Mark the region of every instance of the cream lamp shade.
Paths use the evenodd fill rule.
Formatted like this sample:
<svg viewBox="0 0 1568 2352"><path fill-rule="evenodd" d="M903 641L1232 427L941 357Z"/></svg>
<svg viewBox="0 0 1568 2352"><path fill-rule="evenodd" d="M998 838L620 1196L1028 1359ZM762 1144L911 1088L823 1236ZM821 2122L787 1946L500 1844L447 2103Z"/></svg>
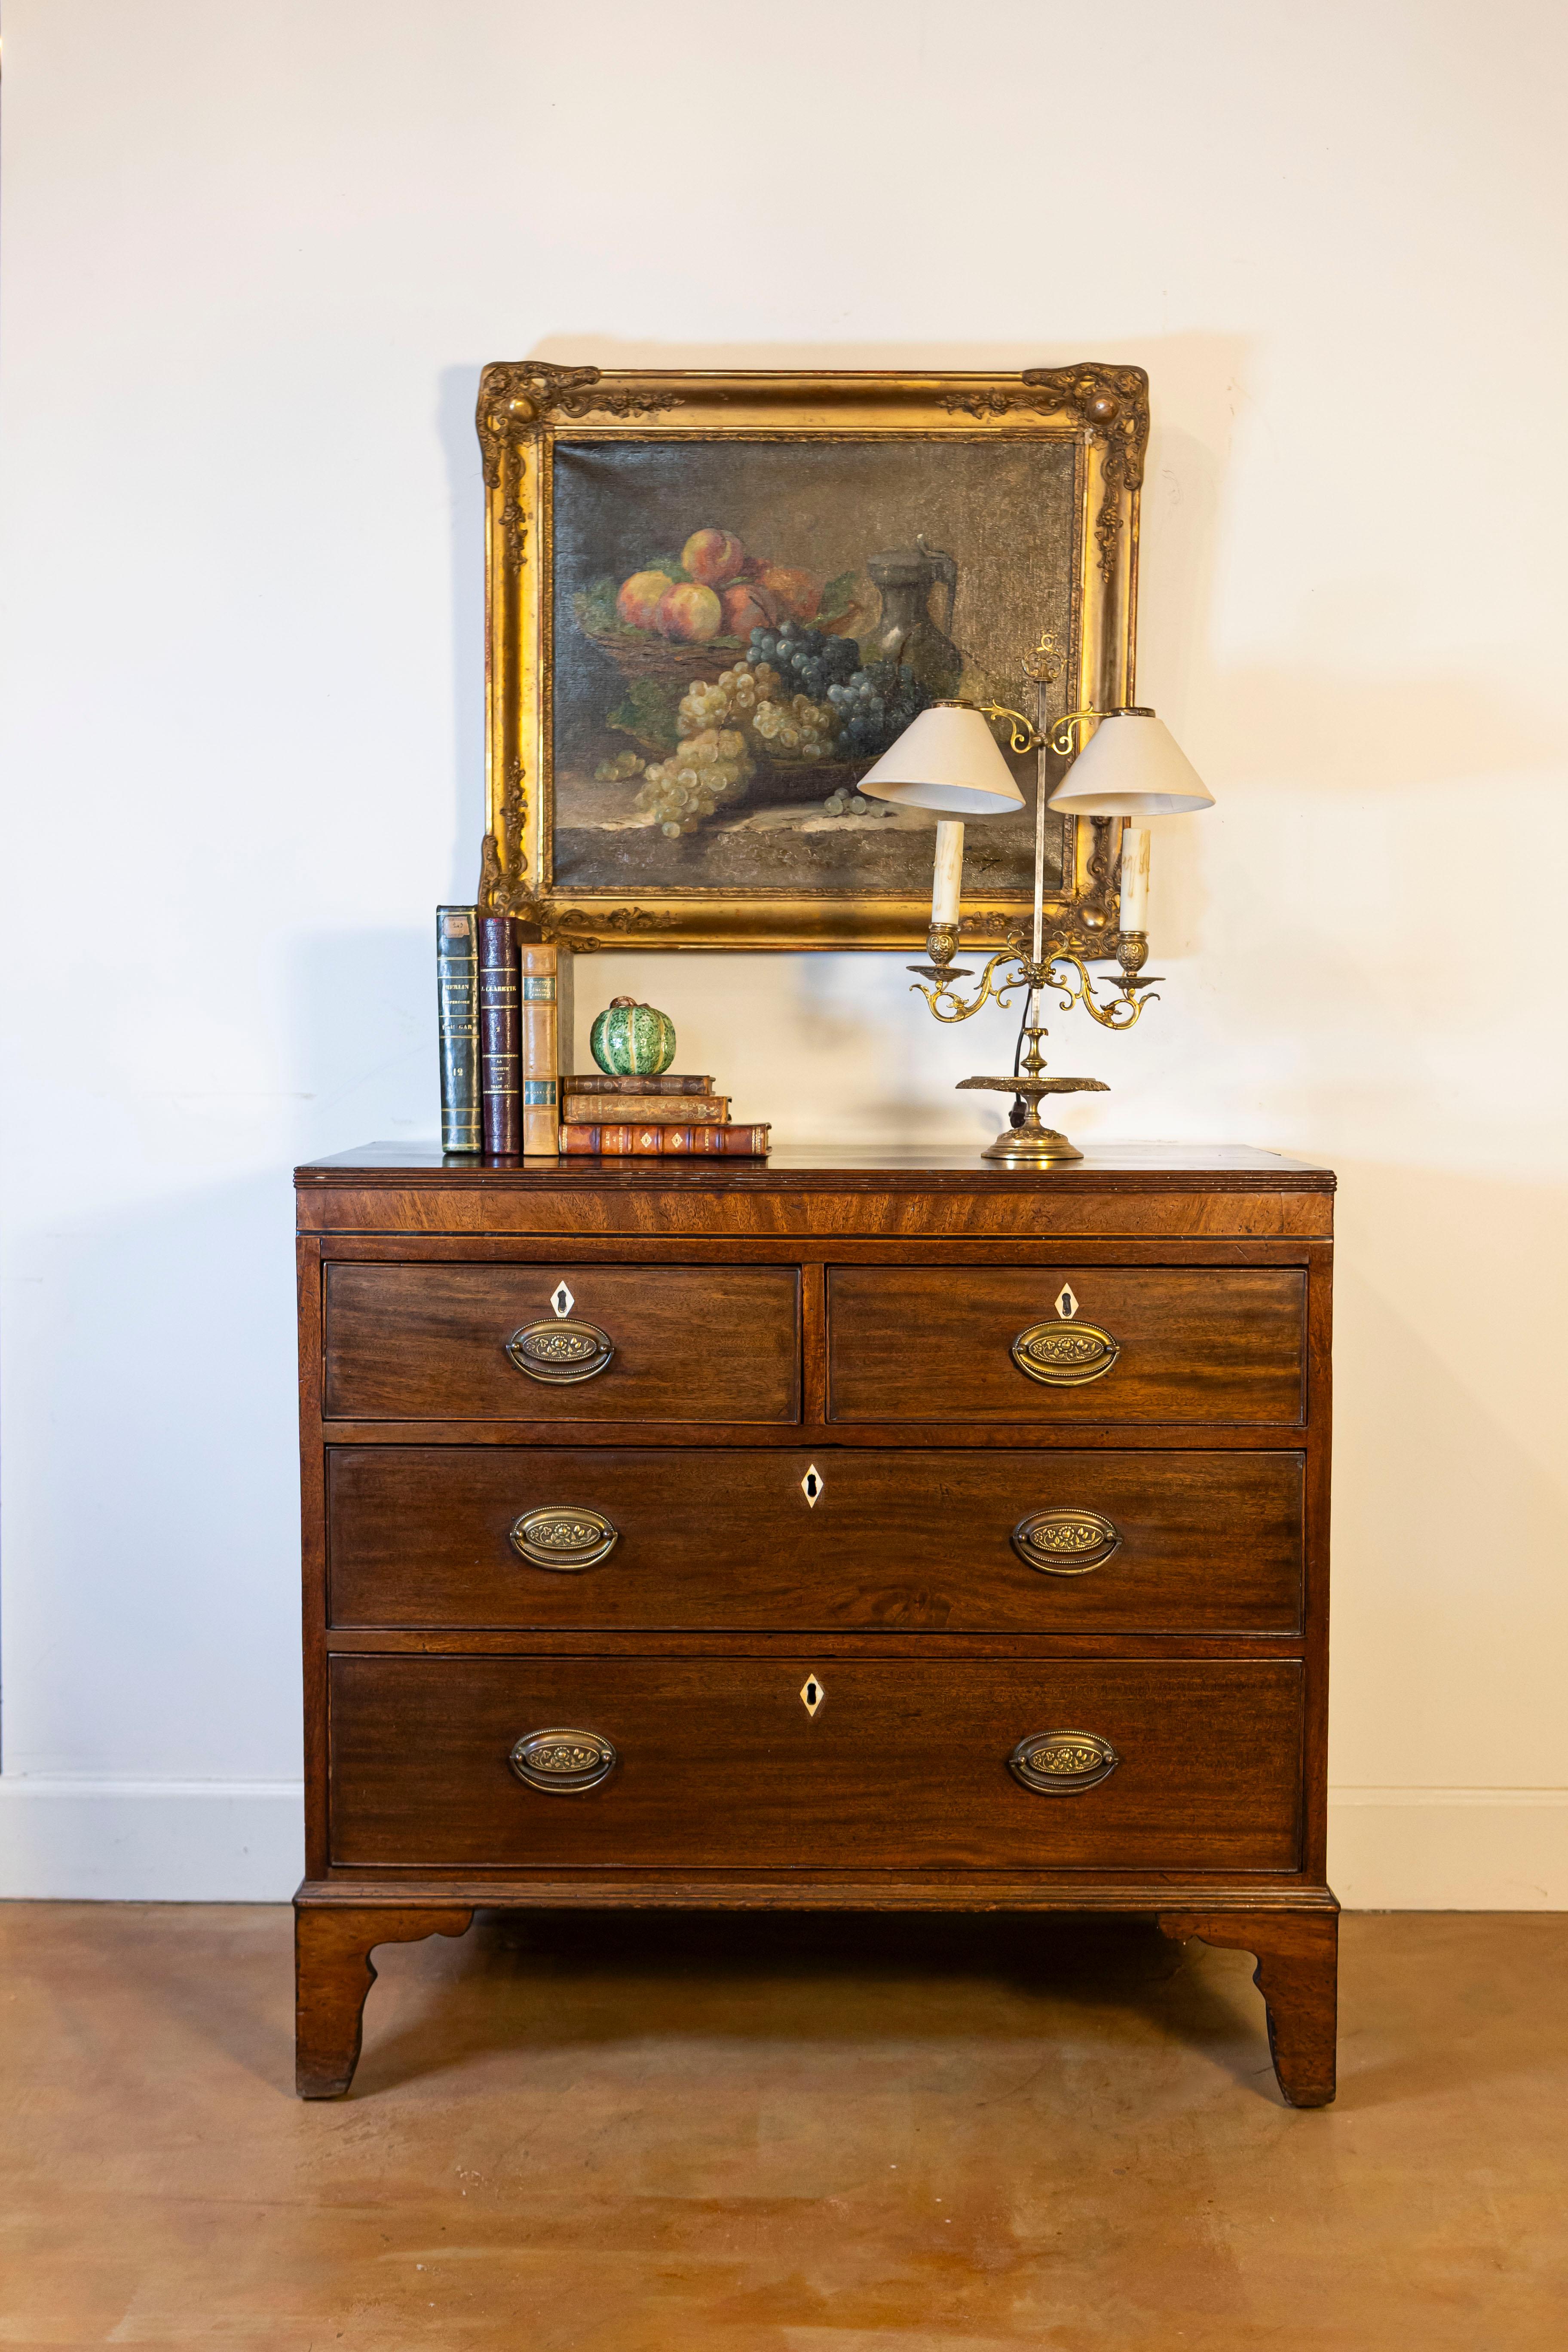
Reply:
<svg viewBox="0 0 1568 2352"><path fill-rule="evenodd" d="M977 709L941 703L920 714L856 787L861 794L967 818L1007 814L1024 806L1023 797L985 719Z"/></svg>
<svg viewBox="0 0 1568 2352"><path fill-rule="evenodd" d="M1131 818L1189 813L1213 806L1213 797L1164 725L1152 709L1132 708L1106 712L1047 803L1051 809L1073 815Z"/></svg>

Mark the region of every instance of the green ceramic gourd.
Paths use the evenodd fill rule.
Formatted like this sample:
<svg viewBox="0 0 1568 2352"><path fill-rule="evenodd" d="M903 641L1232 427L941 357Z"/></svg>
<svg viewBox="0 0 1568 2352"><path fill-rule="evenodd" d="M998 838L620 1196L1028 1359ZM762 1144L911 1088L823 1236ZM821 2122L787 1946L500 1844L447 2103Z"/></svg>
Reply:
<svg viewBox="0 0 1568 2352"><path fill-rule="evenodd" d="M613 1076L654 1076L669 1069L676 1052L676 1031L671 1018L653 1006L620 996L595 1019L590 1034L591 1052L600 1070Z"/></svg>

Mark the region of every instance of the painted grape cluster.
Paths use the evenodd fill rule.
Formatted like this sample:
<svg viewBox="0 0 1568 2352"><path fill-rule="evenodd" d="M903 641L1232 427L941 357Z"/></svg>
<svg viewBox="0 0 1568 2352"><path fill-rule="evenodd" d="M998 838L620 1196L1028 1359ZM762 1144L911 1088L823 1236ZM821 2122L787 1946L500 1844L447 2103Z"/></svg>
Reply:
<svg viewBox="0 0 1568 2352"><path fill-rule="evenodd" d="M706 725L687 734L676 751L664 761L647 763L637 797L637 806L651 812L661 831L670 837L693 831L724 803L738 797L755 770L742 733L737 729Z"/></svg>
<svg viewBox="0 0 1568 2352"><path fill-rule="evenodd" d="M838 710L840 752L856 759L879 756L931 701L932 697L909 668L883 659L858 669L839 688L827 689Z"/></svg>
<svg viewBox="0 0 1568 2352"><path fill-rule="evenodd" d="M796 681L805 694L827 706L826 745L840 758L874 759L880 756L920 712L930 706L931 697L911 671L886 660L861 667L859 649L853 639L832 635L800 623L786 623L777 628L753 628L748 659L763 675L780 677L787 686Z"/></svg>
<svg viewBox="0 0 1568 2352"><path fill-rule="evenodd" d="M829 635L804 623L785 622L776 628L752 628L747 659L751 665L819 701L827 698L834 684L842 684L858 673L859 652L854 639Z"/></svg>

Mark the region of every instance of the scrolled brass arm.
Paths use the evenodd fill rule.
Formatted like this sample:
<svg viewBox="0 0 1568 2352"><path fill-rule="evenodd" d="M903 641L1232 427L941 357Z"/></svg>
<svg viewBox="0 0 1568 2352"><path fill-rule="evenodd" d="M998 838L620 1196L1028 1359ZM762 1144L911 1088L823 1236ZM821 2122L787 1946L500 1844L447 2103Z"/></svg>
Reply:
<svg viewBox="0 0 1568 2352"><path fill-rule="evenodd" d="M1105 710L1083 709L1067 713L1056 721L1049 733L1050 749L1060 757L1070 757L1074 750L1072 732L1074 728L1090 720L1098 721L1108 717L1154 718L1152 707L1122 705Z"/></svg>
<svg viewBox="0 0 1568 2352"><path fill-rule="evenodd" d="M1126 975L1110 984L1123 991L1103 1005L1094 996L1095 979L1077 952L1063 949L1048 950L1038 963L1016 949L1007 949L991 956L981 973L973 997L966 1002L950 981L929 987L911 982L911 992L922 994L934 1017L947 1025L967 1020L993 1000L1005 1008L1008 995L1019 988L1060 990L1063 1012L1080 1003L1099 1024L1120 1032L1136 1025L1148 997L1129 988ZM994 977L999 966L1016 966L1011 977L998 982ZM1076 985L1058 972L1057 966L1068 966L1078 976Z"/></svg>
<svg viewBox="0 0 1568 2352"><path fill-rule="evenodd" d="M1050 965L1059 962L1069 964L1079 974L1079 985L1063 997L1063 1010L1068 1009L1077 1001L1100 1025L1117 1030L1130 1029L1140 1019L1146 999L1141 994L1122 993L1115 995L1103 1006L1093 997L1094 979L1078 954L1064 950L1047 959ZM1053 975L1049 983L1065 989L1068 984ZM1110 985L1125 987L1125 982L1112 982Z"/></svg>
<svg viewBox="0 0 1568 2352"><path fill-rule="evenodd" d="M1026 984L1029 966L1014 950L1005 950L991 956L979 978L977 989L972 1000L966 1003L951 982L943 982L929 988L911 982L911 992L923 995L935 1019L950 1024L969 1019L993 999L1004 1007L1009 992ZM997 984L993 980L998 965L1016 962L1022 968L1011 979ZM943 1011L941 1001L945 999L952 1009Z"/></svg>
<svg viewBox="0 0 1568 2352"><path fill-rule="evenodd" d="M1014 753L1020 754L1041 748L1047 739L1026 715L998 702L988 702L978 706L984 715L994 721L1004 719L1011 721L1010 744Z"/></svg>
<svg viewBox="0 0 1568 2352"><path fill-rule="evenodd" d="M1024 713L994 700L982 703L957 697L944 699L932 707L973 709L993 721L1006 719L1010 723L1010 740L1013 752L1019 754L1042 748L1047 739Z"/></svg>
<svg viewBox="0 0 1568 2352"><path fill-rule="evenodd" d="M1073 729L1086 721L1097 719L1105 714L1090 709L1082 709L1065 714L1053 726L1049 738L1050 750L1059 757L1070 757L1074 751Z"/></svg>

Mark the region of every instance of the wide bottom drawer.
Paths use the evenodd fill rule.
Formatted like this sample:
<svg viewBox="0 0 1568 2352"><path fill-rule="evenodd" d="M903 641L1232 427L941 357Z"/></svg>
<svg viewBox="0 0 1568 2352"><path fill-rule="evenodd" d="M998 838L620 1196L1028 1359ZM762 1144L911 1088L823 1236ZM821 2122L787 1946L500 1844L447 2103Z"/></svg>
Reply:
<svg viewBox="0 0 1568 2352"><path fill-rule="evenodd" d="M819 1670L805 1652L786 1659L476 1659L341 1656L332 1661L330 1700L331 1861L335 1866L457 1868L1047 1868L1289 1870L1300 1865L1302 1674L1298 1662L829 1662ZM519 1746L542 1731L561 1735L540 1750Z"/></svg>

